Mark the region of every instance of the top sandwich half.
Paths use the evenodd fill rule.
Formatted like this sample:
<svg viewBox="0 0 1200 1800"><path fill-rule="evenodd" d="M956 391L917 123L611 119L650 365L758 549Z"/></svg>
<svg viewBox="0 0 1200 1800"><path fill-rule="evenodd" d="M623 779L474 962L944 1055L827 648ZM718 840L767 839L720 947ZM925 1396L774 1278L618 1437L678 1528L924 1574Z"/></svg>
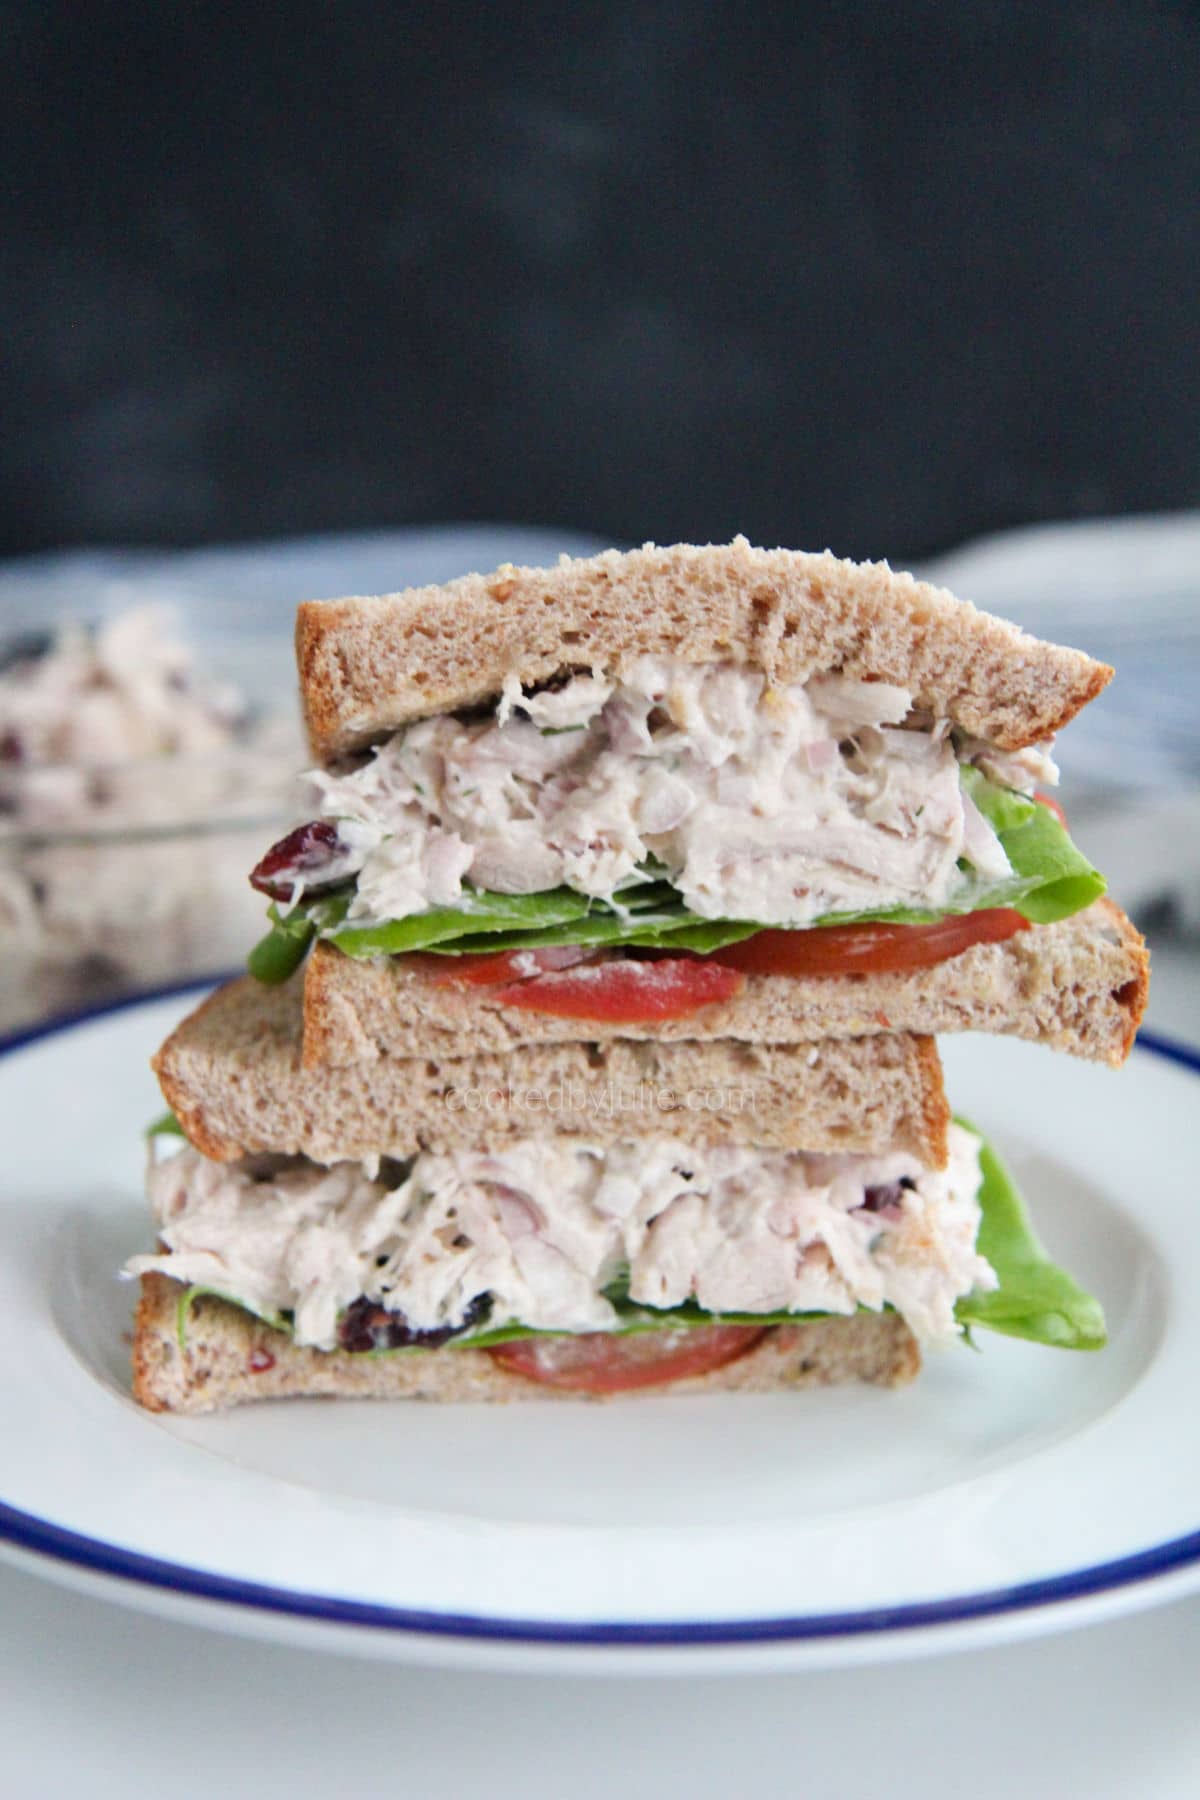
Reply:
<svg viewBox="0 0 1200 1800"><path fill-rule="evenodd" d="M529 690L573 671L621 667L645 655L701 665L728 662L760 670L774 687L799 684L832 671L909 690L914 707L1006 750L1019 750L1054 735L1109 682L1113 671L1079 651L1044 643L942 590L882 564L858 564L826 554L757 549L740 537L728 546L676 546L561 560L555 568L503 567L494 572L388 595L307 602L299 607L296 638L302 700L314 758L323 762L363 748L416 720L471 708L497 697L512 678Z"/></svg>
<svg viewBox="0 0 1200 1800"><path fill-rule="evenodd" d="M738 971L820 974L911 969L1084 911L1105 889L1044 791L1058 780L1049 742L1112 674L1083 653L1040 642L944 592L886 568L795 552L754 550L741 538L728 546L614 552L544 570L512 568L394 595L303 604L296 631L302 698L315 757L316 817L273 847L251 877L272 900L273 929L250 964L262 980L285 979L316 939L362 960L424 952L509 983L577 1019L659 1022L721 1002Z"/></svg>

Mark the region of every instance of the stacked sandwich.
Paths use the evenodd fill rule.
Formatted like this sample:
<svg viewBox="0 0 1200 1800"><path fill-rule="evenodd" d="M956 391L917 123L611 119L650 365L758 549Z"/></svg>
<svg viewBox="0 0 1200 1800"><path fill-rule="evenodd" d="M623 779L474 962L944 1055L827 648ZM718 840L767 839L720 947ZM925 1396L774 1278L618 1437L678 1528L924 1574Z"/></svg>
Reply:
<svg viewBox="0 0 1200 1800"><path fill-rule="evenodd" d="M474 1399L794 1387L852 1379L897 1385L917 1372L921 1350L985 1327L1074 1349L1103 1344L1101 1308L1044 1255L997 1156L949 1112L933 1033L971 1029L1010 1033L1111 1065L1126 1057L1146 1000L1146 952L1050 801L1052 736L1107 682L1111 671L883 566L748 546L642 550L300 608L296 649L319 800L314 818L266 853L251 879L270 898L271 927L242 978L217 991L169 1038L154 1062L170 1112L152 1143L149 1189L159 1247L128 1265L143 1282L135 1339L135 1393L146 1407L203 1411L251 1398L312 1393Z"/></svg>

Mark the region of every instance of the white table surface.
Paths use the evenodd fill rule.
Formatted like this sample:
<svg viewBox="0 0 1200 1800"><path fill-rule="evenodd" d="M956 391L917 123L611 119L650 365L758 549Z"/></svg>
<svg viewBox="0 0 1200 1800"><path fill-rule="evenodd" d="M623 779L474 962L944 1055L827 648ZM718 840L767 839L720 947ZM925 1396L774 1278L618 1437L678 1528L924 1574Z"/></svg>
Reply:
<svg viewBox="0 0 1200 1800"><path fill-rule="evenodd" d="M1200 1774L1200 1710L1194 1702L1200 1602L1182 1603L1119 1624L962 1657L848 1672L677 1682L444 1675L278 1648L158 1622L5 1570L0 1581L6 1643L0 1665L0 1791L6 1796L76 1794L88 1800L142 1793L247 1800L485 1794L503 1800L605 1800L678 1794L690 1800L799 1793L817 1800L888 1796L893 1800L1025 1800L1084 1792L1092 1800L1195 1800Z"/></svg>
<svg viewBox="0 0 1200 1800"><path fill-rule="evenodd" d="M442 1674L285 1649L162 1622L0 1566L0 1796L77 1792L95 1800L153 1786L179 1800L195 1795L274 1797L488 1792L500 1800L582 1800L679 1792L691 1800L742 1793L777 1794L799 1788L815 1800L888 1794L890 1800L983 1800L1086 1791L1090 1800L1192 1800L1200 1790L1200 1598L1103 1626L981 1652L857 1670L783 1676L646 1682ZM1157 950L1150 1024L1185 1041L1200 1043L1200 954L1166 945Z"/></svg>

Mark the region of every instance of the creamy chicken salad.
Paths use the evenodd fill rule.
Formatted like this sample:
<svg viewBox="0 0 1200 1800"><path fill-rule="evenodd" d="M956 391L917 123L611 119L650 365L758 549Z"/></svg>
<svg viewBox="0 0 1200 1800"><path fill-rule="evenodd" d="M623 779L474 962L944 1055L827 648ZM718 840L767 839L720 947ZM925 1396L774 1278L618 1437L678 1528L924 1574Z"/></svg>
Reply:
<svg viewBox="0 0 1200 1800"><path fill-rule="evenodd" d="M93 629L66 624L49 644L19 646L0 675L0 759L19 765L65 769L121 764L145 756L192 754L224 748L245 718L245 702L230 685L198 676L192 652L175 634L168 609L149 605L120 613Z"/></svg>
<svg viewBox="0 0 1200 1800"><path fill-rule="evenodd" d="M644 656L615 676L582 673L547 691L525 694L513 677L490 717L438 716L401 730L350 773L313 772L325 820L338 822L328 853L277 870L275 891L294 903L308 891L356 878L345 922L372 924L458 903L466 885L500 894L527 895L562 886L614 905L650 872L670 883L694 917L796 927L833 915L903 908L946 909L970 881L1002 881L1013 873L1004 846L959 776L965 762L1021 794L1058 780L1047 746L1013 755L955 736L947 721L914 721L912 695L900 687L834 675L774 688L761 671L733 663L697 666L667 657Z"/></svg>
<svg viewBox="0 0 1200 1800"><path fill-rule="evenodd" d="M693 1303L708 1313L848 1313L891 1305L925 1343L956 1337L955 1301L997 1287L996 1275L975 1248L980 1222L980 1139L955 1124L945 1171L928 1171L907 1154L822 1156L731 1146L701 1149L664 1136L604 1148L580 1139L529 1140L495 1152L424 1153L390 1178L353 1164L222 1165L187 1147L162 1160L152 1157L147 1187L163 1250L128 1262L130 1276L153 1271L223 1294L268 1320L290 1319L295 1341L328 1350L347 1343L345 1320L361 1318L363 1306L402 1319L412 1342L435 1342L482 1322L574 1333L619 1329L629 1306L662 1309Z"/></svg>

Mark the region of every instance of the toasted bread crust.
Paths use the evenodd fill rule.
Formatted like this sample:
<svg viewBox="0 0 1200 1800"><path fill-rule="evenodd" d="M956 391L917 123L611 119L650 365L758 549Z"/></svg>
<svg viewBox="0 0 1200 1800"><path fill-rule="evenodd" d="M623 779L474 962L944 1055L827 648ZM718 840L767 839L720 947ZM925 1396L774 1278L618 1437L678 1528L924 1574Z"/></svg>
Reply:
<svg viewBox="0 0 1200 1800"><path fill-rule="evenodd" d="M661 1041L715 1037L781 1044L902 1031L930 1034L980 1030L1012 1035L1115 1066L1126 1060L1146 1006L1149 962L1143 938L1116 905L1105 899L1072 918L1025 931L1003 943L977 945L940 964L904 974L825 977L749 976L739 996L681 1020L644 1027L587 1022L592 1038L652 1036ZM579 1035L581 1023L499 1004L487 989L440 984L405 959L352 960L329 945L317 945L304 973L304 1056L311 1069L371 1060L382 1055L447 1054L467 1036L480 1052L504 1053L524 1044L562 1041Z"/></svg>
<svg viewBox="0 0 1200 1800"><path fill-rule="evenodd" d="M1148 1004L1150 972L1150 954L1144 937L1124 914L1113 904L1102 902L1116 918L1121 930L1121 940L1130 968L1126 981L1110 997L1123 1027L1119 1042L1113 1046L1116 1053L1107 1059L1116 1066L1125 1061L1131 1052Z"/></svg>
<svg viewBox="0 0 1200 1800"><path fill-rule="evenodd" d="M895 683L912 691L917 705L1009 750L1039 741L1061 729L1111 679L1112 670L1076 650L1041 642L944 591L880 563L857 564L825 554L756 549L741 537L729 545L655 547L561 562L549 570L507 566L446 584L379 596L305 602L298 610L296 648L304 710L314 757L325 761L363 746L413 719L470 706L494 696L509 673L531 686L572 668L613 667L642 653L670 654L701 663L730 659L763 668L776 682L799 682L832 669Z"/></svg>
<svg viewBox="0 0 1200 1800"><path fill-rule="evenodd" d="M561 1041L456 1059L446 1041L423 1056L397 1058L384 1054L364 1062L312 1069L301 1062L301 985L268 989L244 977L213 993L168 1039L152 1061L164 1095L193 1145L218 1162L264 1151L305 1154L322 1163L433 1150L492 1148L530 1136L571 1135L605 1143L651 1134L675 1134L693 1143L738 1142L765 1148L858 1151L907 1149L929 1167L945 1166L949 1115L939 1058L933 1040L902 1034L808 1045L755 1045L728 1040L661 1043L610 1038L602 1044Z"/></svg>
<svg viewBox="0 0 1200 1800"><path fill-rule="evenodd" d="M938 1160L926 1166L944 1167L949 1155L948 1131L953 1117L950 1103L945 1090L943 1068L935 1039L931 1036L913 1036L910 1041L914 1044L920 1075L915 1087L923 1102L920 1129L913 1133L914 1142L922 1142L930 1149L940 1152Z"/></svg>
<svg viewBox="0 0 1200 1800"><path fill-rule="evenodd" d="M189 1308L184 1348L176 1335L179 1285L158 1272L143 1276L132 1349L133 1395L150 1412L207 1413L251 1400L311 1396L478 1402L590 1399L586 1395L542 1385L505 1370L484 1351L460 1349L421 1350L378 1356L296 1347L289 1337L227 1302L204 1295ZM912 1381L921 1368L918 1344L897 1314L858 1314L777 1328L745 1355L710 1374L616 1397L774 1391L857 1381L895 1387Z"/></svg>

